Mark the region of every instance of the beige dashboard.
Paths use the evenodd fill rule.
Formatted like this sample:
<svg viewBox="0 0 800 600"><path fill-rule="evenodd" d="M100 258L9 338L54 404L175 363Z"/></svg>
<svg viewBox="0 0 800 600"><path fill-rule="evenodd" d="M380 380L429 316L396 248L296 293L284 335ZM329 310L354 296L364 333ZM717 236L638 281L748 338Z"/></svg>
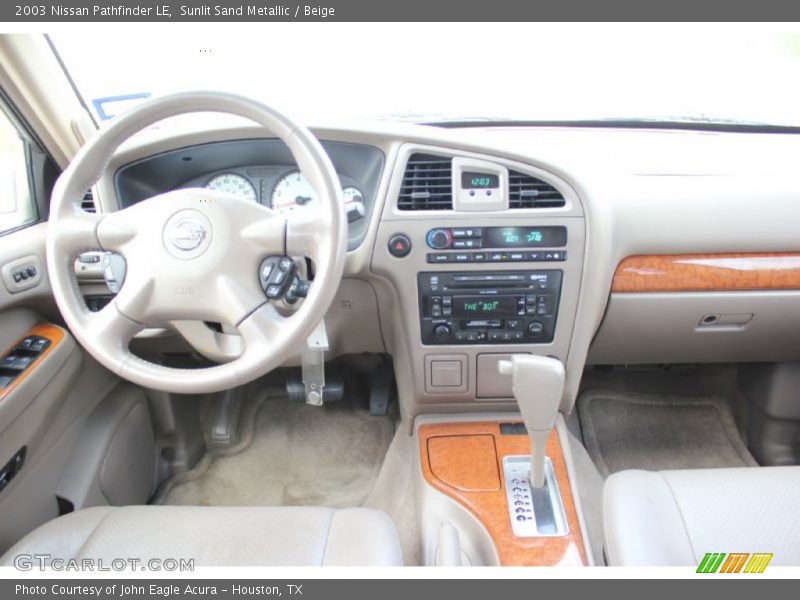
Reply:
<svg viewBox="0 0 800 600"><path fill-rule="evenodd" d="M793 285L781 288L621 292L611 290L618 265L627 257L648 255L752 253L771 254L799 252L800 180L795 167L800 151L799 136L744 133L587 128L473 127L454 129L381 123L370 127L312 128L320 140L365 144L379 149L386 158L362 244L348 252L345 278L328 319L332 355L356 352L389 352L394 356L401 396L407 413L513 408L513 402L490 377L493 363L484 357L522 351L558 356L568 366L563 410L574 402L584 365L647 362L784 360L800 358L800 291ZM462 272L555 268L551 265L488 264L430 265L425 235L433 228L508 227L557 225L567 227L566 261L557 265L563 276L556 329L552 342L523 344L425 344L421 341L417 273L435 270ZM534 175L558 188L567 201L562 208L473 211L399 211L397 199L408 157L415 152L487 161ZM117 153L95 191L95 199L103 212L116 209L115 187L110 174L128 163L169 150L216 141L258 138L258 130L235 123L220 122L201 131L182 123L139 134ZM432 361L460 366L460 376L443 387L430 385ZM401 232L411 241L412 253L398 259L388 252L388 240ZM709 315L716 315L715 323L701 323ZM735 315L747 315L745 323L736 321Z"/></svg>

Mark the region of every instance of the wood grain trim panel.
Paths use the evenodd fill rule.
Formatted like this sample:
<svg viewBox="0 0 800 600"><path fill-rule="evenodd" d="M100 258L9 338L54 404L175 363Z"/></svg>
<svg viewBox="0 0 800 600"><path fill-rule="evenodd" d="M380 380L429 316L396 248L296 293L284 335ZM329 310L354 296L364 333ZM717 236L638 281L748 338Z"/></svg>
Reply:
<svg viewBox="0 0 800 600"><path fill-rule="evenodd" d="M713 291L782 290L800 290L800 253L735 253L729 254L642 255L625 258L617 267L611 289L616 293Z"/></svg>
<svg viewBox="0 0 800 600"><path fill-rule="evenodd" d="M4 350L1 356L4 356L12 350L26 337L33 335L40 336L49 339L51 343L28 367L28 368L15 378L9 386L0 390L0 402L13 392L25 379L33 374L38 366L55 348L64 338L64 330L54 325L42 323L36 325L23 336L18 339L10 346Z"/></svg>
<svg viewBox="0 0 800 600"><path fill-rule="evenodd" d="M429 465L433 476L448 486L465 492L486 491L497 491L501 489L501 482L496 458L497 454L493 435L459 435L457 436L434 436L428 438L428 447Z"/></svg>
<svg viewBox="0 0 800 600"><path fill-rule="evenodd" d="M524 435L501 435L498 422L477 422L473 423L422 424L418 430L422 471L425 481L434 488L456 501L476 516L490 534L500 560L501 565L518 566L580 566L586 564L586 557L575 506L558 435L554 430L548 441L546 452L552 462L562 497L570 533L564 537L536 538L517 538L512 532L502 478L502 461L505 456L529 454L530 450L528 437ZM496 450L495 459L501 482L500 489L485 491L465 491L449 485L435 476L431 468L431 458L429 454L429 439L445 436L482 436L493 435ZM469 447L459 448L454 443L443 450L463 454L457 457L435 457L435 463L452 460L454 464L470 464ZM484 460L479 456L475 456L476 461Z"/></svg>

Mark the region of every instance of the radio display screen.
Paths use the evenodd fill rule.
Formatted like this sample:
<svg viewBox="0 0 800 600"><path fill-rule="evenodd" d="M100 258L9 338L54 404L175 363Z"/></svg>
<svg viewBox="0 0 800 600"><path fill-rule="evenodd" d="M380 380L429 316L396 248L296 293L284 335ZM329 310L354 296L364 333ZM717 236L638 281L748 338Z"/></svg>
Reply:
<svg viewBox="0 0 800 600"><path fill-rule="evenodd" d="M480 316L503 317L512 317L518 315L518 304L522 296L505 295L501 296L455 296L453 299L454 317L476 317Z"/></svg>
<svg viewBox="0 0 800 600"><path fill-rule="evenodd" d="M490 227L484 229L483 248L522 248L545 247L566 247L567 237L566 227L560 226L549 226L545 227Z"/></svg>
<svg viewBox="0 0 800 600"><path fill-rule="evenodd" d="M461 175L461 187L465 189L493 189L499 187L499 179L498 175L464 171Z"/></svg>

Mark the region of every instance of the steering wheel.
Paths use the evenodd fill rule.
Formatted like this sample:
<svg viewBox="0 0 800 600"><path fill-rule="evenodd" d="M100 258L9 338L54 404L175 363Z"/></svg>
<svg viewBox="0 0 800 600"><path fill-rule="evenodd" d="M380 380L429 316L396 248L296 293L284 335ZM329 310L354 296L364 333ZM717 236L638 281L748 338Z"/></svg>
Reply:
<svg viewBox="0 0 800 600"><path fill-rule="evenodd" d="M279 366L293 350L306 341L329 308L341 280L346 255L347 225L338 177L324 149L311 132L274 109L248 98L224 93L200 92L175 94L151 100L118 117L80 150L57 181L52 197L46 244L48 270L55 299L69 329L95 359L123 378L146 387L176 393L214 392L247 383ZM168 117L197 112L227 113L250 119L287 144L301 172L313 186L320 201L316 211L296 211L287 219L266 207L228 193L203 189L179 189L151 197L123 210L104 214L83 212L79 205L86 191L97 182L118 147L138 131ZM141 330L173 320L198 320L216 322L237 328L243 343L242 353L230 362L206 368L189 369L168 367L141 359L130 352L128 343ZM120 253L127 262L127 278L115 298L97 313L87 310L74 274L74 261L79 254L92 249ZM285 317L266 295L260 269L265 258L309 257L315 265L315 279L297 311Z"/></svg>

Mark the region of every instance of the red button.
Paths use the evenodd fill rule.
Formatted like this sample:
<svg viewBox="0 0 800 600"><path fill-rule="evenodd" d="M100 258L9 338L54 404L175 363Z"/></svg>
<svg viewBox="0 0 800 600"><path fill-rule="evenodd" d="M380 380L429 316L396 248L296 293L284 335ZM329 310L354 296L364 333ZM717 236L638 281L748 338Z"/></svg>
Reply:
<svg viewBox="0 0 800 600"><path fill-rule="evenodd" d="M412 247L410 239L404 234L395 234L389 239L388 246L389 253L393 256L400 258L407 256L410 252Z"/></svg>

